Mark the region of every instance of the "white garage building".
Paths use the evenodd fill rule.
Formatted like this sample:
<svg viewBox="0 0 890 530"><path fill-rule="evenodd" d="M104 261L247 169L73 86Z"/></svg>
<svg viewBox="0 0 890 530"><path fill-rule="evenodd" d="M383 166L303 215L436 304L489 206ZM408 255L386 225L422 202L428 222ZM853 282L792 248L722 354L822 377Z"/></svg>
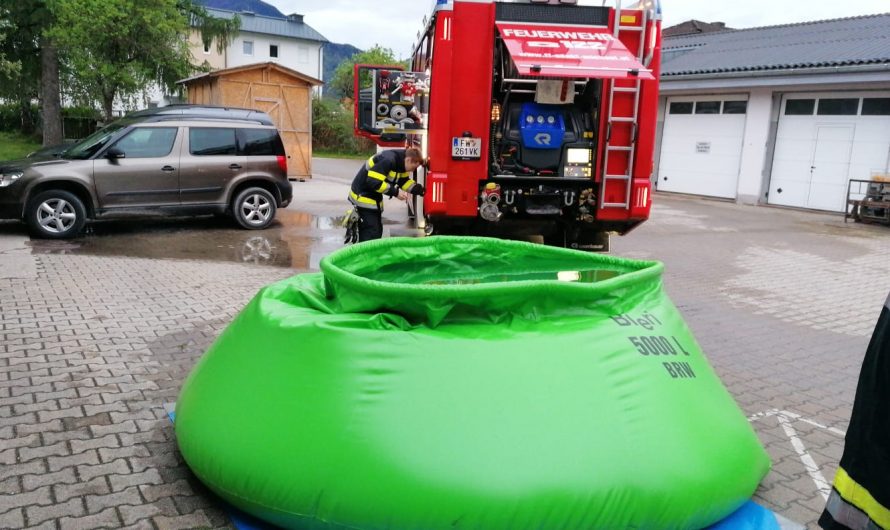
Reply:
<svg viewBox="0 0 890 530"><path fill-rule="evenodd" d="M665 37L656 166L657 190L731 199L751 204L769 204L840 212L845 210L848 179L867 179L890 172L890 14L671 37Z"/></svg>

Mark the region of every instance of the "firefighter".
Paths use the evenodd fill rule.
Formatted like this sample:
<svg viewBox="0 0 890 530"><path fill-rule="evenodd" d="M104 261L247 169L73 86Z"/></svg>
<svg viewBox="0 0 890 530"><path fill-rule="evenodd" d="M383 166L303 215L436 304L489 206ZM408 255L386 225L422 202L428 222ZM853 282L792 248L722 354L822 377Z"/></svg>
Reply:
<svg viewBox="0 0 890 530"><path fill-rule="evenodd" d="M819 521L819 525L826 530L890 530L890 297L888 297L868 346L860 373L849 426L846 436L844 449L826 507Z"/></svg>
<svg viewBox="0 0 890 530"><path fill-rule="evenodd" d="M409 148L383 151L369 158L363 165L353 180L348 200L353 206L353 213L348 217L346 242L351 243L357 241L361 242L381 238L383 229L382 222L383 196L396 197L404 201L409 193L423 197L424 187L410 178L414 170L423 164L423 156L418 148Z"/></svg>

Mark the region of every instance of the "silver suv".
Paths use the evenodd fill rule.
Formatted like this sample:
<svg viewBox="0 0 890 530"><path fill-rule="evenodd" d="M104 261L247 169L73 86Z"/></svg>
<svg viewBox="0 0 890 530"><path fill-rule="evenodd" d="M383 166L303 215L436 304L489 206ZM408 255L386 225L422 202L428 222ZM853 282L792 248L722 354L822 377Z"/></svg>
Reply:
<svg viewBox="0 0 890 530"><path fill-rule="evenodd" d="M277 208L287 206L292 198L292 188L287 176L287 157L278 131L267 114L253 110L187 105L176 105L133 113L105 127L59 154L0 163L0 219L22 219L35 237L62 239L80 234L86 220L123 214L161 211L176 215L189 214L228 213L245 229L264 229L273 221Z"/></svg>

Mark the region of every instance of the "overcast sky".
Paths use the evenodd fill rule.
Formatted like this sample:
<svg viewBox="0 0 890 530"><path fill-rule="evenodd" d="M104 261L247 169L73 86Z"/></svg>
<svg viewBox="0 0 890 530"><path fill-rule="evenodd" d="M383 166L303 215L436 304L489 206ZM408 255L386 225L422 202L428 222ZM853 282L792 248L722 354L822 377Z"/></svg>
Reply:
<svg viewBox="0 0 890 530"><path fill-rule="evenodd" d="M276 7L285 14L298 13L305 15L305 21L332 42L351 44L364 50L376 44L392 49L397 56L405 57L409 55L424 16L430 13L433 0L388 0L382 1L352 0L264 0ZM739 28L781 24L890 12L890 0L662 0L664 22L667 27L691 19L709 22L723 21L730 27ZM580 0L581 4L601 5L601 1Z"/></svg>

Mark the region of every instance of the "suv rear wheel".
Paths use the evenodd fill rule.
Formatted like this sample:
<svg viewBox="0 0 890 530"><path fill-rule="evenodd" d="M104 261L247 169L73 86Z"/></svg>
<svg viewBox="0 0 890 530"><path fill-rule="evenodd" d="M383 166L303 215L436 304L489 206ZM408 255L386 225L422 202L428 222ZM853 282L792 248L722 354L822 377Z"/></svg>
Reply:
<svg viewBox="0 0 890 530"><path fill-rule="evenodd" d="M25 214L25 218L30 230L35 237L51 239L62 239L74 237L79 234L86 220L86 210L82 201L75 195L69 192L61 190L48 190L38 194L29 201Z"/></svg>
<svg viewBox="0 0 890 530"><path fill-rule="evenodd" d="M251 187L240 192L233 201L232 206L232 212L235 219L241 227L248 229L263 229L269 226L273 220L277 209L275 199L272 194L263 188L255 187Z"/></svg>

